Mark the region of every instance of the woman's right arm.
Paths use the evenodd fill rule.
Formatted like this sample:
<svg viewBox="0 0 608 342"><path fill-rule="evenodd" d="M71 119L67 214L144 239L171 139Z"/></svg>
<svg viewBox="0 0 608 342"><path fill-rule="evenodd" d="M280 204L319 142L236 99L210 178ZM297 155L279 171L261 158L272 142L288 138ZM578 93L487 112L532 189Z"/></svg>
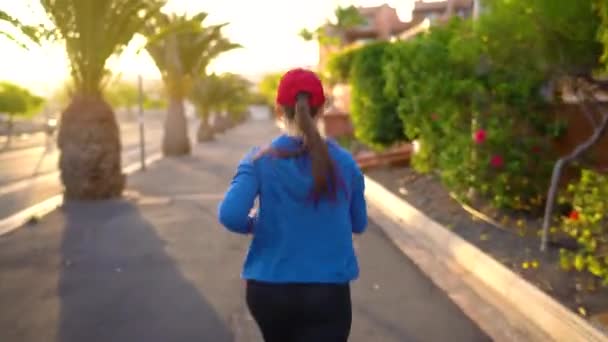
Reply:
<svg viewBox="0 0 608 342"><path fill-rule="evenodd" d="M363 174L357 165L355 163L355 170L352 182L353 186L350 207L350 211L353 233L360 234L364 232L367 226L368 222L366 203L364 195L365 187Z"/></svg>

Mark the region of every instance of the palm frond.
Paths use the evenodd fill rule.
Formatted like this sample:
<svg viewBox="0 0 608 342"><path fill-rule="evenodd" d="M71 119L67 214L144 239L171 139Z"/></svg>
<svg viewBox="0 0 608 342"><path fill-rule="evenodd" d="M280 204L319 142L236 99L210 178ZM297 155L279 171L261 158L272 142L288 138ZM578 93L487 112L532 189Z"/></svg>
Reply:
<svg viewBox="0 0 608 342"><path fill-rule="evenodd" d="M106 67L106 61L113 54L120 53L133 37L153 16L160 12L161 7L165 4L165 0L41 0L42 5L57 29L61 37L65 42L67 53L70 60L72 77L77 91L87 94L100 94L104 84L104 80L109 73Z"/></svg>
<svg viewBox="0 0 608 342"><path fill-rule="evenodd" d="M0 10L0 22L6 22L12 26L23 35L32 42L37 44L40 42L40 38L42 34L42 29L34 26L24 24L4 11ZM24 40L17 37L13 34L5 31L0 31L0 35L5 37L22 47L22 48L27 49L27 45L26 45Z"/></svg>
<svg viewBox="0 0 608 342"><path fill-rule="evenodd" d="M211 61L222 53L242 46L233 43L223 36L222 29L228 24L205 26L204 21L207 17L207 13L202 12L193 16L160 14L146 26L144 32L148 38L147 50L155 62L167 86L171 88L178 87L182 89L169 89L170 93L186 95L194 79L199 75L204 74L207 67Z"/></svg>
<svg viewBox="0 0 608 342"><path fill-rule="evenodd" d="M192 88L189 98L196 106L200 115L204 118L212 112L230 111L233 108L239 108L247 105L250 95L251 83L246 79L239 75L228 73L220 75L214 74L201 76L195 83Z"/></svg>

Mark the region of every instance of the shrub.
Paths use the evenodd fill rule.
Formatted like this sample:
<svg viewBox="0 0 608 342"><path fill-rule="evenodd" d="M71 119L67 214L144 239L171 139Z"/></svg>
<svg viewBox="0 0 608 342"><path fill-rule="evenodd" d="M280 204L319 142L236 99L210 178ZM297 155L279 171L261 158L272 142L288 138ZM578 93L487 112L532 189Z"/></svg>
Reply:
<svg viewBox="0 0 608 342"><path fill-rule="evenodd" d="M562 267L568 270L573 268L579 271L586 271L601 279L604 285L608 285L608 177L589 170L583 170L579 181L569 186L565 194L560 198L560 202L570 202L573 208L569 215L561 219L558 231L576 239L580 248L575 251L562 250L560 254Z"/></svg>
<svg viewBox="0 0 608 342"><path fill-rule="evenodd" d="M420 141L421 150L413 159L412 166L422 173L438 170L444 183L464 201L472 189L490 198L497 207L530 210L541 205L554 159L551 153L550 137L554 121L538 92L543 84L543 73L527 66L502 67L486 55L486 43L474 32L470 23L455 19L449 25L432 29L430 33L408 42L397 43L392 48L384 71L387 78L386 94L398 99L398 111L407 135Z"/></svg>
<svg viewBox="0 0 608 342"><path fill-rule="evenodd" d="M385 95L386 79L383 70L386 54L390 47L390 43L381 42L367 45L362 47L354 54L350 71L351 87L351 115L355 129L355 134L358 139L374 148L384 148L396 142L406 139L403 124L397 113L397 98Z"/></svg>
<svg viewBox="0 0 608 342"><path fill-rule="evenodd" d="M557 1L553 0L486 0L484 4L487 8L487 14L480 18L479 29L480 38L487 37L487 54L493 57L493 62L514 68L521 65L532 67L537 70L546 72L548 77L563 74L587 72L598 66L602 47L596 38L601 19L594 7L594 2L600 2L604 0Z"/></svg>
<svg viewBox="0 0 608 342"><path fill-rule="evenodd" d="M596 0L596 8L599 14L601 19L601 23L598 34L600 41L604 46L604 53L602 57L602 60L607 67L608 65L608 2L600 0Z"/></svg>
<svg viewBox="0 0 608 342"><path fill-rule="evenodd" d="M349 49L332 54L328 60L326 68L326 71L329 76L329 83L345 83L349 81L350 77L350 72L352 68L353 61L355 56L360 50L356 48L352 49Z"/></svg>
<svg viewBox="0 0 608 342"><path fill-rule="evenodd" d="M419 140L421 149L411 162L417 170L423 172L438 171L444 183L463 200L473 193L483 194L499 207L532 211L542 206L551 172L556 156L552 144L566 129L564 123L556 120L552 112L553 84L563 76L589 74L598 66L601 49L597 36L600 20L597 9L606 16L606 6L601 4L595 10L592 5L595 0L568 1L540 0L488 0L486 13L476 22L455 19L446 25L432 28L430 32L404 42L373 44L360 49L353 54L338 55L330 65L338 79L349 78L352 86L352 113L357 137L376 148L409 138ZM605 30L600 32L600 38L607 40Z"/></svg>
<svg viewBox="0 0 608 342"><path fill-rule="evenodd" d="M275 103L275 99L279 83L283 73L276 72L274 73L269 73L264 75L258 84L258 93L266 99L266 104L269 106L274 107Z"/></svg>

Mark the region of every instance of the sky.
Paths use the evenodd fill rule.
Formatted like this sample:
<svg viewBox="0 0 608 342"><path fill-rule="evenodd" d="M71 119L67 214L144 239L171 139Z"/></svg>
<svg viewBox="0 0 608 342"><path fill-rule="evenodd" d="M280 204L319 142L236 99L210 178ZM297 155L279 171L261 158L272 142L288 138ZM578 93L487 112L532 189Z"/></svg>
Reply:
<svg viewBox="0 0 608 342"><path fill-rule="evenodd" d="M255 78L266 72L278 71L293 67L304 67L316 65L318 58L318 49L316 43L303 41L297 34L303 28L315 29L332 15L334 9L339 5L373 6L387 3L397 9L402 20L409 20L414 0L388 1L362 0L309 0L305 2L281 0L169 0L164 11L193 14L202 11L209 13L206 23L211 24L226 22L230 23L223 31L231 40L245 47L225 53L216 59L208 69L213 72L232 72ZM59 43L50 44L25 50L0 36L0 79L14 82L29 88L41 95L49 94L63 83L69 74L69 68L63 45ZM136 36L125 51L119 56L112 57L107 66L115 73L126 79L134 79L140 73L145 80L159 79L160 75L153 62L144 50L138 54L146 39ZM46 17L35 0L0 0L0 8L25 22L32 23L44 21Z"/></svg>

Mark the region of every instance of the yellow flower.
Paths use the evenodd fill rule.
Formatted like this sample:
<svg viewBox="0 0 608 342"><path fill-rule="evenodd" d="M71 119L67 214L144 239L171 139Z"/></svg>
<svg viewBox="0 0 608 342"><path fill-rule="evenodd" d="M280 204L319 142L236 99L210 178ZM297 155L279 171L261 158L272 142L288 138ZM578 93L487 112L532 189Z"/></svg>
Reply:
<svg viewBox="0 0 608 342"><path fill-rule="evenodd" d="M587 313L585 308L584 307L580 307L579 306L578 311L581 314L579 315L586 316L587 316Z"/></svg>

